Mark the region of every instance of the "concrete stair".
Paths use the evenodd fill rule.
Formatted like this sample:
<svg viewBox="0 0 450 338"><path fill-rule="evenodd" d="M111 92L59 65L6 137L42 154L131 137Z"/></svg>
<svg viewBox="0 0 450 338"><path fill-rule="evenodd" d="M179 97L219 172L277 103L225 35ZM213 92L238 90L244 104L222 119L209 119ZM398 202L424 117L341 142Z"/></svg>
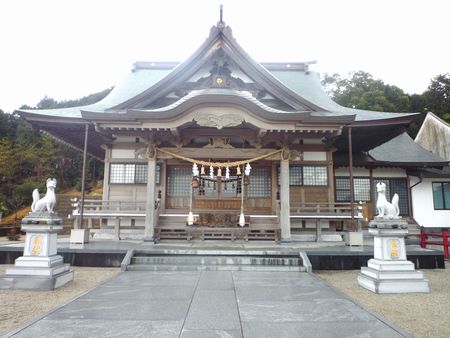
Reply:
<svg viewBox="0 0 450 338"><path fill-rule="evenodd" d="M420 226L413 218L409 218L408 220L407 218L408 224L408 238L420 239L421 229L420 231Z"/></svg>
<svg viewBox="0 0 450 338"><path fill-rule="evenodd" d="M126 271L187 271L208 270L249 271L293 271L302 272L307 270L299 253L286 253L262 251L218 250L148 250L146 251L135 251L129 262L130 264L126 266Z"/></svg>

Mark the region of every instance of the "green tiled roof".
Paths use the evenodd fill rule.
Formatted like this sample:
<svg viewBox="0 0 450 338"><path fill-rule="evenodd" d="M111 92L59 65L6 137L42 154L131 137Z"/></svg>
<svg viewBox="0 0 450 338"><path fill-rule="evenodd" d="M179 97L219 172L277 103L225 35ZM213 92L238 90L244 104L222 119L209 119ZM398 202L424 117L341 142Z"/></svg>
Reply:
<svg viewBox="0 0 450 338"><path fill-rule="evenodd" d="M313 113L312 116L329 115L331 114L336 115L356 115L355 121L362 121L386 119L403 116L409 116L413 114L409 113L397 113L370 111L366 110L348 108L340 105L333 101L324 90L321 84L319 75L317 72L309 71L308 72L287 70L285 71L279 70L270 72L286 86L301 96L319 106L330 112L321 112Z"/></svg>
<svg viewBox="0 0 450 338"><path fill-rule="evenodd" d="M32 110L19 110L21 111L35 114L58 117L77 118L81 118L81 111L103 112L107 109L125 101L141 93L160 80L171 71L168 69L138 69L140 70L131 71L120 84L116 85L114 88L105 98L98 102L90 105L76 107L52 109Z"/></svg>

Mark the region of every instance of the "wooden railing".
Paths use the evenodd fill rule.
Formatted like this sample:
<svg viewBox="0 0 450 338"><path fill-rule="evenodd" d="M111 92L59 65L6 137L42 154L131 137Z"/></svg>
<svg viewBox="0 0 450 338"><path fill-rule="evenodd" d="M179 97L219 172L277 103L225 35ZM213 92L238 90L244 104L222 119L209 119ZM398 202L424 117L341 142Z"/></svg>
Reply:
<svg viewBox="0 0 450 338"><path fill-rule="evenodd" d="M143 213L145 216L145 201L122 201L100 200L84 200L84 213L96 213L94 212L103 213L108 213L121 212L130 213L128 212ZM75 200L73 205L78 212L78 214L81 207L81 203L78 199Z"/></svg>
<svg viewBox="0 0 450 338"><path fill-rule="evenodd" d="M341 222L342 230L344 226L344 221L354 221L352 225L353 230L359 230L362 228L361 221L365 218L363 214L363 203L358 203L353 205L353 216L352 213L352 207L351 203L303 203L302 205L290 208L290 218L294 220L309 221L315 222L315 231L316 241L319 241L321 237L321 221L337 221Z"/></svg>
<svg viewBox="0 0 450 338"><path fill-rule="evenodd" d="M130 219L145 218L146 214L145 201L132 202L126 201L85 200L84 203L83 216L83 220L86 219L88 223L88 228L92 228L92 220L96 219L100 220L100 227L103 220L114 219L114 235L116 239L120 239L120 235L121 219ZM74 228L80 228L81 206L81 201L78 199L74 199L72 205L74 208L69 218L74 219ZM158 209L155 213L158 214ZM159 210L159 204L157 206Z"/></svg>
<svg viewBox="0 0 450 338"><path fill-rule="evenodd" d="M307 218L313 218L332 219L334 218L338 220L343 219L351 219L352 215L352 205L349 203L304 203L299 206L291 207L290 212L291 217L298 218L304 217ZM353 214L355 219L362 219L363 215L362 211L363 207L363 203L355 203L353 206Z"/></svg>

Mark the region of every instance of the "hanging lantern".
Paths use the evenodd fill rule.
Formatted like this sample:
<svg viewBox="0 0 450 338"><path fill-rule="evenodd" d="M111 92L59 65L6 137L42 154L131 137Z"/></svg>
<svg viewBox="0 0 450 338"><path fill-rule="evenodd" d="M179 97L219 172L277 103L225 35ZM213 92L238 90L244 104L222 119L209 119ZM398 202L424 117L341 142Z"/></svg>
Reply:
<svg viewBox="0 0 450 338"><path fill-rule="evenodd" d="M209 174L211 179L215 178L214 177L214 170L213 166L210 166L210 173Z"/></svg>
<svg viewBox="0 0 450 338"><path fill-rule="evenodd" d="M240 166L237 166L237 175L241 175L241 171Z"/></svg>
<svg viewBox="0 0 450 338"><path fill-rule="evenodd" d="M229 179L230 177L230 172L229 167L226 167L226 174L225 175L226 179Z"/></svg>
<svg viewBox="0 0 450 338"><path fill-rule="evenodd" d="M201 167L201 175L205 175L205 169L203 165Z"/></svg>
<svg viewBox="0 0 450 338"><path fill-rule="evenodd" d="M192 212L189 212L188 217L188 225L191 226L193 225L194 221L194 217Z"/></svg>
<svg viewBox="0 0 450 338"><path fill-rule="evenodd" d="M222 175L222 169L219 167L217 171L217 177L221 177Z"/></svg>
<svg viewBox="0 0 450 338"><path fill-rule="evenodd" d="M199 187L199 181L195 178L194 177L191 183L193 189L194 187L194 189Z"/></svg>
<svg viewBox="0 0 450 338"><path fill-rule="evenodd" d="M245 225L245 217L243 213L241 213L239 219L239 225L242 227L246 226Z"/></svg>
<svg viewBox="0 0 450 338"><path fill-rule="evenodd" d="M199 176L199 171L198 167L196 163L194 163L193 166L192 170L193 174L193 176Z"/></svg>
<svg viewBox="0 0 450 338"><path fill-rule="evenodd" d="M248 176L250 175L251 167L249 163L247 163L245 169L245 175Z"/></svg>

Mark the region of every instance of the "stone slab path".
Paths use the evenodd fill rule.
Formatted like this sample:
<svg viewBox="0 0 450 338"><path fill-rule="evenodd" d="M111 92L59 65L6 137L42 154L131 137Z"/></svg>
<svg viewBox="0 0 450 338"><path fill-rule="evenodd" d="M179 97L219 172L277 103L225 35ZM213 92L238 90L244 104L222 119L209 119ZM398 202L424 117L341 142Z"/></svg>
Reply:
<svg viewBox="0 0 450 338"><path fill-rule="evenodd" d="M141 271L122 273L78 298L19 331L13 332L12 337L197 337L377 337L404 337L408 335L366 310L313 275L308 273L288 272L192 271L183 272Z"/></svg>

